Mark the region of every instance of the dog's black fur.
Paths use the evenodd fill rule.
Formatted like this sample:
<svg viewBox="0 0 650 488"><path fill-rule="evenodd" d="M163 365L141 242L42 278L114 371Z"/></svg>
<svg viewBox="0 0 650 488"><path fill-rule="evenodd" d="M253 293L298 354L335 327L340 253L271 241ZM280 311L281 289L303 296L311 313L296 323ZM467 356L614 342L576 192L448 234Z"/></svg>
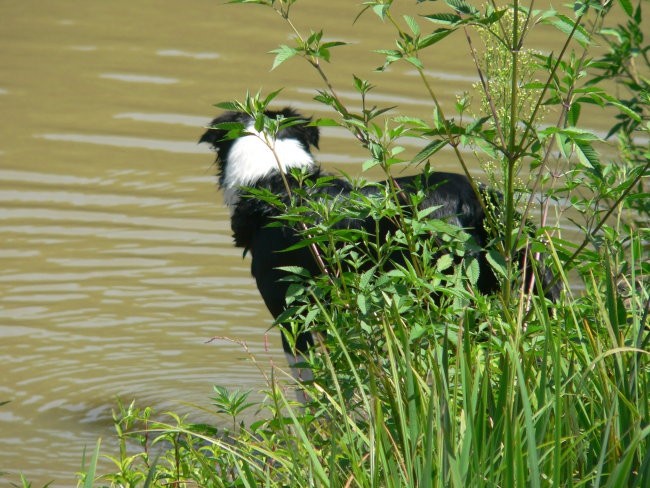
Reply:
<svg viewBox="0 0 650 488"><path fill-rule="evenodd" d="M283 251L301 240L298 231L288 226L267 226L278 214L278 208L248 194L246 188L265 189L286 199L287 191L276 158L283 160L280 150L259 157L272 159L264 164L265 170L254 176L238 179L232 176L234 164L257 164L246 156L244 142L255 148L251 153L261 150L259 137L251 135L233 140L226 139L228 130L217 126L226 123L240 123L254 132L251 117L243 113L227 112L215 119L199 141L210 143L217 153L220 187L228 193L226 198L231 210L231 224L236 245L252 255L251 270L265 304L275 319L286 309L285 296L288 288L287 273L278 267L297 266L307 269L313 276L322 272L311 251L306 246L289 252ZM479 249L485 249L490 239L486 230L484 210L471 184L464 175L442 172L430 172L426 174L397 178L396 183L404 200L406 212L410 211L406 205L408 193L423 188L426 198L418 205L421 209L437 207L428 217L432 219L441 219L462 228L472 236ZM297 165L303 167L313 180L324 174L311 155L311 146L318 148L319 132L294 110L286 108L280 111L269 111L265 114L271 118L301 118L304 122L281 129L277 134L276 141L288 141L302 163ZM485 251L479 251L475 254L478 259L480 270L477 286L478 291L485 294L494 293L499 289L499 283L485 256ZM333 178L323 187L318 187L318 199L326 194L350 198L353 191L352 185L343 179ZM395 229L387 219L378 223L373 220L347 220L339 225L361 228L374 236L378 227L383 236ZM300 334L296 341L296 350L304 353L312 344L311 334ZM557 297L558 286L550 286L550 274L541 274L547 297L553 300ZM372 185L360 190L362 194L368 195L379 192L379 187ZM524 282L532 281L533 272L530 264L524 272ZM294 186L298 184L289 172L284 172L289 185ZM294 353L283 333L283 347L287 353ZM487 198L494 202L494 195L481 188ZM281 161L289 166L292 161Z"/></svg>

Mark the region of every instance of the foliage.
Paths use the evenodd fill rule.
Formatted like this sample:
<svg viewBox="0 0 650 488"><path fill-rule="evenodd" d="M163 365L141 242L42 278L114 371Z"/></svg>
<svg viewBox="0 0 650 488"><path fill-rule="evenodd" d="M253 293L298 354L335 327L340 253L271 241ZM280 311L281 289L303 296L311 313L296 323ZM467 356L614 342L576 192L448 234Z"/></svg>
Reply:
<svg viewBox="0 0 650 488"><path fill-rule="evenodd" d="M282 225L296 225L328 271L315 277L296 267L285 314L277 320L295 330L306 325L321 339L304 364L313 370L315 379L300 386L311 402L303 408L287 398L281 383L272 375L262 403L249 400L249 393L215 387L214 414L226 419L227 429L196 423L170 413L166 422L154 419L151 410L122 406L114 418L120 444L114 473L94 477L98 449L81 479L84 486L510 486L648 486L650 479L650 356L647 174L649 169L648 50L642 28L641 3L582 0L575 4L573 15L552 10L537 11L516 1L510 6L491 3L482 10L462 0L446 0L446 11L396 18L391 0L367 0L360 15L372 13L395 28L395 46L378 51L385 67L401 61L415 68L433 108L430 119L390 114L390 107L368 106L369 82L355 75L352 83L362 103L359 111L348 109L329 80L324 66L345 43L327 40L321 31L303 36L289 15L297 0L235 0L229 3L253 3L274 9L293 31L296 43L276 48L273 69L294 58L302 58L319 73L325 86L315 98L336 112L338 117L313 123L346 127L369 153L364 168L381 167L389 182L382 195L356 199L354 203L308 198L327 182L297 175L301 182L288 205L261 191L258 196L282 208ZM405 213L392 175L399 164L425 162L443 147L449 147L481 196L469 170L468 147L504 194L499 212L486 200L494 241L489 260L504 286L494 297L473 292L478 276L471 242L464 230L427 217L427 211ZM459 94L455 117L448 116L426 74L422 53L452 35L466 39L480 80L474 94ZM528 247L547 256L543 267L552 269L565 290L555 305L524 289L513 258ZM399 230L382 243L359 231L336 226L341 219L370 216L394 220ZM272 134L293 120L270 121L262 115L277 93L219 105L251 113L259 127ZM563 39L553 53L540 53L526 47L531 30L552 27ZM603 137L580 125L588 108L611 118L611 130ZM415 158L406 158L399 142L404 136L425 139L428 143ZM618 7L626 19L625 25L608 25L608 12ZM569 220L577 227L578 239L565 237L562 224ZM396 253L409 259L387 271L386 262ZM540 211L536 232L527 227L537 206ZM241 416L253 412L259 420L247 425ZM593 54L596 39L606 47L604 54ZM415 209L422 194L415 194L411 203Z"/></svg>

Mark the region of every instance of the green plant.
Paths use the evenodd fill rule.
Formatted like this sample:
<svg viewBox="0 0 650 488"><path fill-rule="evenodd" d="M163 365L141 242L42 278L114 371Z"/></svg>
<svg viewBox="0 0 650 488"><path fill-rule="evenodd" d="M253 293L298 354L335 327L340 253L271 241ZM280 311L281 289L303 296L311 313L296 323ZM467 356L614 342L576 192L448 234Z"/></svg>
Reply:
<svg viewBox="0 0 650 488"><path fill-rule="evenodd" d="M327 75L326 64L345 43L326 40L322 32L302 34L290 18L296 0L234 0L273 8L293 31L296 43L275 49L274 69L293 58L303 58L320 76L325 86L315 98L336 111L338 117L313 123L346 127L369 153L363 169L381 168L389 182L381 195L342 203L335 198L307 199L328 182L298 174L288 203L260 190L255 195L282 209L278 224L298 228L327 273L315 277L296 267L285 314L277 320L295 331L307 326L322 338L306 360L315 380L302 386L311 403L302 409L289 400L273 374L262 403L248 402L248 394L215 387L216 415L226 415L233 430L193 424L171 413L171 422L154 421L150 410L122 409L115 419L121 446L114 473L101 477L112 486L418 486L551 486L644 487L650 480L650 356L647 174L649 169L648 136L648 47L644 44L641 3L578 1L573 14L533 9L533 5L490 3L481 10L461 0L446 0L447 11L396 17L390 0L364 2L363 14L371 12L395 28L395 47L380 50L385 66L402 61L414 67L433 108L430 119L388 114L388 107L368 107L367 95L374 87L356 75L352 82L362 104L357 112L346 107ZM469 176L468 146L504 193L500 209L474 185L489 214L494 247L489 260L504 287L494 297L474 293L478 273L466 232L447 223L428 219L426 211L405 212L392 174L399 165L430 160L442 147L451 147L461 170ZM422 53L450 35L466 38L480 80L474 94L459 94L455 118L448 115L426 73ZM543 253L565 291L553 305L523 287L513 258L527 248ZM361 232L336 226L341 219L369 215L393 220L398 228L384 244ZM279 93L219 105L252 114L258 129L273 134L284 121L270 120L262 113ZM555 51L546 55L527 48L530 30L548 25L564 36ZM604 138L579 125L587 107L602 107L611 119L611 132ZM427 144L416 156L407 158L399 140L404 137L426 138ZM571 219L580 233L577 241L567 239L550 214L557 220ZM627 19L625 25L608 26L608 13L618 5ZM386 273L385 263L395 251L410 258ZM256 407L259 420L246 426L240 415ZM593 39L605 41L605 54L593 55ZM624 88L625 96L611 95L607 83ZM140 448L132 455L127 439L135 440ZM605 141L616 134L618 149ZM414 209L422 195L414 194L411 203ZM538 226L533 232L526 223L532 219Z"/></svg>

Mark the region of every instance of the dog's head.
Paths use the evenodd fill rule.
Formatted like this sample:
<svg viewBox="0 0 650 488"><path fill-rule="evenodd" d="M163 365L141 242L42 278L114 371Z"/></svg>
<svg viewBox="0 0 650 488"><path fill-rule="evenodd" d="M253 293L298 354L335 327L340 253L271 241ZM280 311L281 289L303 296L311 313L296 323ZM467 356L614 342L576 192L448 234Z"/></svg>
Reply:
<svg viewBox="0 0 650 488"><path fill-rule="evenodd" d="M258 132L255 128L253 118L247 114L239 112L227 112L212 120L211 127L202 136L199 142L208 142L217 153L217 161L219 172L219 184L222 189L235 191L241 186L251 186L261 179L276 171L297 167L312 167L316 165L310 150L311 146L318 148L319 136L318 128L308 125L311 119L305 118L290 107L277 111L268 111L264 114L271 119L299 119L300 123L293 123L281 128L277 133L274 139L268 134ZM245 128L242 135L234 139L230 138L229 132L237 123ZM235 201L228 201L228 195L226 203L234 205Z"/></svg>

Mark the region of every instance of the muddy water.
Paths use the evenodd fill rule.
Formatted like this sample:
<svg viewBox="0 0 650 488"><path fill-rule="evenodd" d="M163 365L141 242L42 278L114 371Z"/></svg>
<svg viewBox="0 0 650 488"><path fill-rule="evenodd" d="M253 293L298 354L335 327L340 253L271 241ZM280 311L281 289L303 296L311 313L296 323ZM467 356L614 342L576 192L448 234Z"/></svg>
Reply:
<svg viewBox="0 0 650 488"><path fill-rule="evenodd" d="M227 215L215 186L211 153L195 143L214 110L212 103L242 97L247 90L268 92L286 86L279 99L309 114L328 115L312 98L323 83L313 71L296 61L270 73L271 56L265 53L287 40L289 29L273 12L255 6L225 6L213 0L191 0L181 3L146 0L61 0L54 2L23 0L0 3L0 191L0 401L10 401L0 408L0 471L7 471L12 481L20 471L37 485L54 479L54 486L73 486L83 450L112 432L111 413L117 398L161 409L185 410L187 403L208 406L212 384L258 389L264 385L261 373L238 344L209 338L223 336L245 341L263 369L273 361L283 364L278 333L266 333L270 320L249 277L248 262L232 247ZM305 30L324 28L328 37L351 42L326 69L341 97L355 105L350 73L371 78L378 86L372 102L382 105L399 105L401 112L424 116L431 110L418 81L407 68L394 68L380 76L369 72L382 61L369 50L391 46L382 38L388 30L369 15L351 25L358 6L347 0L298 3L295 23ZM464 46L456 40L431 53L429 76L448 108L459 90L468 89L475 78ZM342 131L325 130L319 157L327 166L357 175L364 155ZM457 165L444 153L437 160L437 167L453 170Z"/></svg>

